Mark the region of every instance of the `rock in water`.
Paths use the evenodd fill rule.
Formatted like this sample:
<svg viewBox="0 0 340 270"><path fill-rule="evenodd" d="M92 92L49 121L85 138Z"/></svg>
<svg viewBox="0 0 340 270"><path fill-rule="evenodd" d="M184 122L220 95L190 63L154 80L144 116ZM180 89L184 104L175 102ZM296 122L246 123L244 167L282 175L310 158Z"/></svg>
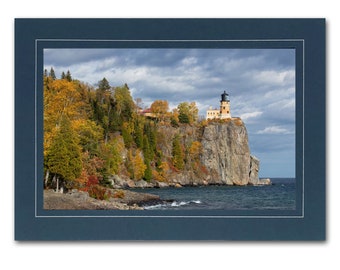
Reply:
<svg viewBox="0 0 340 270"><path fill-rule="evenodd" d="M256 157L251 155L250 158L250 165L249 180L249 184L252 185L257 185L259 184L259 180L258 173L260 165L260 160Z"/></svg>
<svg viewBox="0 0 340 270"><path fill-rule="evenodd" d="M214 177L213 178L219 177L224 184L231 185L246 185L258 181L259 160L255 157L251 157L248 142L248 137L246 127L240 118L234 118L228 121L222 123L210 122L204 129L202 139L202 152L201 161ZM209 182L213 183L218 179L213 179Z"/></svg>

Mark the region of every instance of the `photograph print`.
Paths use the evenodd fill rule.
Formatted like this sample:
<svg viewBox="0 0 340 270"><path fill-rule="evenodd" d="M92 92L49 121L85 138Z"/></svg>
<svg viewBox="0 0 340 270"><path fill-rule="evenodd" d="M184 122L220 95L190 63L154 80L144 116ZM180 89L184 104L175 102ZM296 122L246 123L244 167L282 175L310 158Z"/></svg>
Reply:
<svg viewBox="0 0 340 270"><path fill-rule="evenodd" d="M295 61L296 53L294 48L183 48L49 48L43 50L43 108L44 180L44 209L151 210L296 210L295 166L295 104L296 82Z"/></svg>
<svg viewBox="0 0 340 270"><path fill-rule="evenodd" d="M281 241L326 240L325 137L325 19L15 19L15 240L238 240L255 241L276 240Z"/></svg>

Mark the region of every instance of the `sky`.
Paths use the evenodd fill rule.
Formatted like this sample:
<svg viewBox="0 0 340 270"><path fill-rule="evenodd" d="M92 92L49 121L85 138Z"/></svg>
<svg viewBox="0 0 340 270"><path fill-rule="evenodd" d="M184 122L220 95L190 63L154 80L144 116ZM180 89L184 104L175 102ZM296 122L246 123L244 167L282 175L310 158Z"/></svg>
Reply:
<svg viewBox="0 0 340 270"><path fill-rule="evenodd" d="M230 101L230 109L232 117L241 117L247 127L249 143L251 153L260 159L260 177L295 177L295 49L285 49L44 49L44 66L48 71L52 66L58 78L62 72L70 71L73 78L96 86L101 79L106 78L112 86L120 86L127 83L134 99L141 98L145 107L149 107L153 101L161 99L169 102L170 108L174 108L182 101L196 102L200 115L205 116L207 110L210 106L218 108L221 95L225 90L229 95Z"/></svg>

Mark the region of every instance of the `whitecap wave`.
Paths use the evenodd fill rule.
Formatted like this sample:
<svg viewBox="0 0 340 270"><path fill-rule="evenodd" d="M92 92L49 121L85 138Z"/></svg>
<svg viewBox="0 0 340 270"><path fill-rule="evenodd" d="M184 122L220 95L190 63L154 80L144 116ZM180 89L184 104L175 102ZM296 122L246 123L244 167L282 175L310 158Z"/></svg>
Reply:
<svg viewBox="0 0 340 270"><path fill-rule="evenodd" d="M174 207L178 207L187 205L192 204L199 204L203 203L199 200L192 200L190 201L181 201L179 202L175 201L171 203L171 206Z"/></svg>
<svg viewBox="0 0 340 270"><path fill-rule="evenodd" d="M159 204L155 205L145 206L144 209L149 210L154 210L168 208L166 209L173 208L177 208L188 205L193 204L199 204L203 203L199 200L192 200L188 201L174 201L170 203Z"/></svg>
<svg viewBox="0 0 340 270"><path fill-rule="evenodd" d="M155 210L164 208L165 205L163 204L159 204L155 205L145 206L143 208L146 210Z"/></svg>

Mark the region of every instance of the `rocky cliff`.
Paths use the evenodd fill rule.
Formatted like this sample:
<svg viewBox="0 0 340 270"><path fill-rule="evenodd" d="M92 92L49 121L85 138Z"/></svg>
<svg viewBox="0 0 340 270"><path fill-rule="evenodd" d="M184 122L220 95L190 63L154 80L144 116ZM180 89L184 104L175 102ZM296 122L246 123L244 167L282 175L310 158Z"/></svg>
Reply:
<svg viewBox="0 0 340 270"><path fill-rule="evenodd" d="M202 151L201 162L209 171L212 178L219 178L224 184L231 185L237 185L258 184L259 180L258 176L259 164L259 160L251 155L248 142L248 137L246 127L239 117L222 123L209 123L204 129L201 144L202 142Z"/></svg>
<svg viewBox="0 0 340 270"><path fill-rule="evenodd" d="M260 161L256 157L251 156L248 141L246 126L240 118L234 118L222 121L210 121L204 126L200 126L182 125L178 127L166 126L162 126L158 127L157 147L162 154L163 158L163 164L166 159L168 166L167 171L162 171L162 180L155 178L148 182L143 180L135 181L128 178L116 175L111 178L112 185L117 188L122 187L142 187L140 188L154 187L212 185L216 184L223 185L255 185L264 184L259 179L258 174ZM196 156L192 154L187 154L183 157L185 165L182 169L176 169L171 162L173 158L172 149L173 145L173 141L176 136L180 138L182 148L184 152L188 153L194 144L200 145L200 152Z"/></svg>

